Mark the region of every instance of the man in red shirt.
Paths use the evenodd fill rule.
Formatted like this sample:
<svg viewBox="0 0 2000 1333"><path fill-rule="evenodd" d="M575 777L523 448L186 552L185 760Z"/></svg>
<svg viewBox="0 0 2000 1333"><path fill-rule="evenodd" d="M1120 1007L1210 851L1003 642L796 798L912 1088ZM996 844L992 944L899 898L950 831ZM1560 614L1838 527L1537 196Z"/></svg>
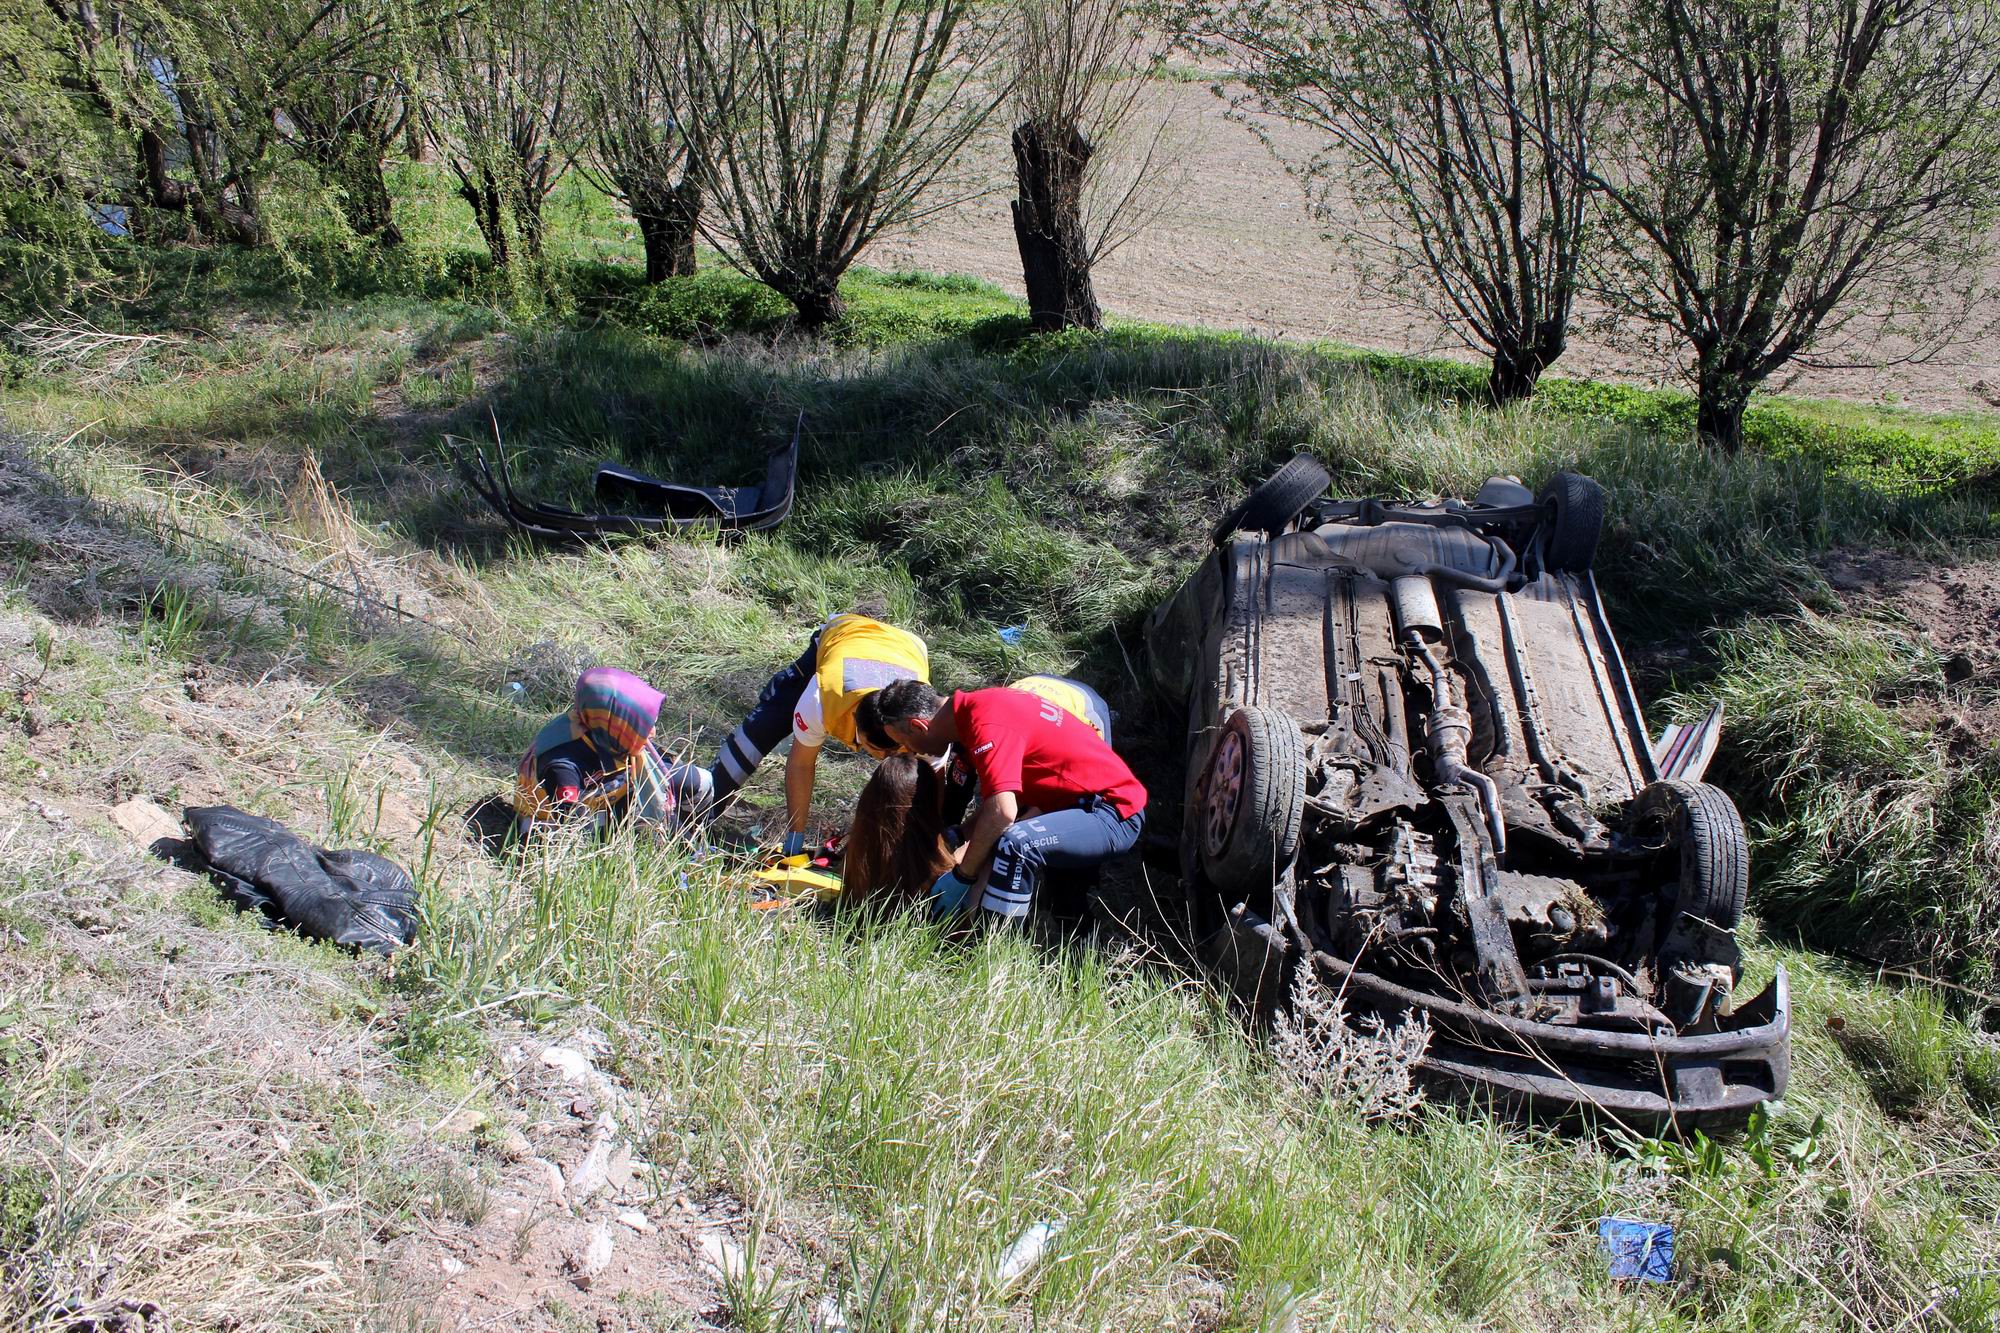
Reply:
<svg viewBox="0 0 2000 1333"><path fill-rule="evenodd" d="M954 869L940 879L934 891L940 911L951 911L964 901L1012 921L1027 916L1045 871L1085 870L1132 849L1143 830L1147 792L1122 759L1081 719L1041 696L1006 688L956 692L946 701L922 680L895 681L862 700L861 728L888 736L910 752L941 757L955 742L976 773L982 799Z"/></svg>

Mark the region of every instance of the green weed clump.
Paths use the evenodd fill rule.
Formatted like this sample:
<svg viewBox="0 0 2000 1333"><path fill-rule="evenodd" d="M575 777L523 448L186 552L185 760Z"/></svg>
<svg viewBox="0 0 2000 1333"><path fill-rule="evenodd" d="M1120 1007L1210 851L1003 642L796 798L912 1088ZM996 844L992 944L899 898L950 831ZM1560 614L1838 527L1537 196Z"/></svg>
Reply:
<svg viewBox="0 0 2000 1333"><path fill-rule="evenodd" d="M772 289L728 269L712 267L694 274L653 284L637 284L611 308L620 322L639 331L688 342L707 342L735 334L764 332L776 328L791 315L791 305Z"/></svg>
<svg viewBox="0 0 2000 1333"><path fill-rule="evenodd" d="M1921 1118L1938 1113L1956 1088L1973 1111L1991 1116L1995 1108L1991 1078L1993 1049L1952 1014L1941 993L1924 986L1882 992L1841 1015L1837 1032L1841 1046L1884 1109L1893 1115Z"/></svg>
<svg viewBox="0 0 2000 1333"><path fill-rule="evenodd" d="M1755 622L1722 633L1713 644L1718 667L1705 697L1720 697L1730 721L1716 779L1737 795L1753 825L1755 902L1766 920L1798 929L1807 938L1986 985L2000 968L2000 904L1991 889L2000 873L2000 757L1991 751L1954 752L1938 734L1918 724L1906 708L1944 697L1939 661L1887 628L1808 615L1786 620Z"/></svg>
<svg viewBox="0 0 2000 1333"><path fill-rule="evenodd" d="M844 277L840 288L848 308L824 336L834 346L882 347L972 335L991 340L1026 331L1026 308L993 285L974 280L915 273L886 274L858 267ZM651 284L639 283L628 269L588 274L588 283L611 317L630 328L683 341L706 343L737 335L767 335L791 328L795 312L788 301L762 283L717 263L696 273Z"/></svg>

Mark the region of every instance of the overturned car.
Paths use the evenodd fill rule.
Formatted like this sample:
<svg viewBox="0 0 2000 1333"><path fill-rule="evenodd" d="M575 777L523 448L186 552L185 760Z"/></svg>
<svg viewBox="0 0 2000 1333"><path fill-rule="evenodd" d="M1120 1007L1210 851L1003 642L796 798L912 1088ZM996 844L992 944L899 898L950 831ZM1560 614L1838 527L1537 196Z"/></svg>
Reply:
<svg viewBox="0 0 2000 1333"><path fill-rule="evenodd" d="M1422 1068L1426 1078L1532 1113L1595 1111L1633 1126L1724 1124L1783 1094L1789 1067L1789 1008L1785 973L1747 1002L1732 995L1741 970L1735 935L1748 887L1747 837L1730 797L1699 779L1720 725L1719 713L1650 742L1591 572L1604 513L1603 491L1587 477L1559 473L1539 495L1507 477L1490 480L1471 501L1328 500L1326 471L1304 456L1286 465L1217 526L1213 553L1147 624L1155 683L1189 706L1188 787L1180 858L1198 947L1245 1000L1264 1009L1281 1002L1296 967L1311 966L1358 1011L1427 1014L1434 1034Z"/></svg>

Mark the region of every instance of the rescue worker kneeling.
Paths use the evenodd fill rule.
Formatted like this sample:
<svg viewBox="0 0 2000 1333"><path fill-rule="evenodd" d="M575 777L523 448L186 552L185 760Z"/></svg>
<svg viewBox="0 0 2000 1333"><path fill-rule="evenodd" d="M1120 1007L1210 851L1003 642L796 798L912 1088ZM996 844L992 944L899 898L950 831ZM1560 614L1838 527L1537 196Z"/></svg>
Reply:
<svg viewBox="0 0 2000 1333"><path fill-rule="evenodd" d="M572 709L548 722L538 733L518 766L515 805L519 830L525 835L539 826L582 819L601 830L615 817L624 816L666 827L676 827L684 807L684 794L695 786L695 766L668 763L651 741L664 695L637 676L613 667L588 668L578 679Z"/></svg>
<svg viewBox="0 0 2000 1333"><path fill-rule="evenodd" d="M822 745L829 736L855 748L867 748L856 736L856 709L872 692L895 681L929 679L927 645L913 634L855 611L832 617L815 632L801 657L769 679L750 714L724 743L712 767L689 773L700 789L689 788L690 802L699 805L704 819L728 806L768 753L789 736L792 745L786 759L784 779L787 825L782 850L787 857L802 852L807 841L817 761Z"/></svg>
<svg viewBox="0 0 2000 1333"><path fill-rule="evenodd" d="M1112 713L1106 701L1089 685L1073 678L1040 674L1016 679L1005 688L1024 691L1050 701L1084 722L1107 744L1112 744ZM979 796L975 773L965 757L965 746L955 744L935 766L943 785L940 800L946 826L946 841L953 846L964 841L963 821L968 809ZM900 750L896 741L880 731L879 721L871 722L873 714L857 709L856 734L862 747L877 755L892 754ZM854 831L868 832L867 813L869 789L865 787L855 815ZM883 770L878 768L877 779L884 777Z"/></svg>
<svg viewBox="0 0 2000 1333"><path fill-rule="evenodd" d="M1010 687L956 692L945 701L924 681L908 680L886 686L861 701L858 723L862 733L888 736L902 749L930 757L942 756L957 742L977 779L982 799L953 865L932 886L934 912L985 912L1013 922L1026 917L1047 874L1087 871L1134 848L1143 830L1147 792L1122 759L1081 718L1046 698Z"/></svg>

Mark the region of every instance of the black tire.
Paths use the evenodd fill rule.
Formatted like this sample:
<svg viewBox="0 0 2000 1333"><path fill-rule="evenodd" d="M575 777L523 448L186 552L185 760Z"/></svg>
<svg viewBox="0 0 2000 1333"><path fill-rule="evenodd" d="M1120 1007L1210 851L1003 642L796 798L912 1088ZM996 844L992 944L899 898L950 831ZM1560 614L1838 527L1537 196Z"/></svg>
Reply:
<svg viewBox="0 0 2000 1333"><path fill-rule="evenodd" d="M1556 473L1540 494L1539 501L1549 512L1544 550L1544 566L1555 571L1583 572L1591 568L1599 545L1606 509L1605 493L1600 485L1589 477L1568 471Z"/></svg>
<svg viewBox="0 0 2000 1333"><path fill-rule="evenodd" d="M1273 885L1296 854L1302 825L1306 780L1305 747L1296 723L1280 710L1243 706L1228 714L1200 784L1201 808L1194 812L1199 862L1207 880L1227 904L1246 901L1268 918Z"/></svg>
<svg viewBox="0 0 2000 1333"><path fill-rule="evenodd" d="M1634 812L1641 829L1657 823L1666 835L1668 847L1679 850L1680 868L1673 908L1675 921L1683 914L1706 922L1723 931L1735 931L1745 910L1749 880L1748 840L1743 821L1729 795L1707 783L1667 780L1647 786L1635 800Z"/></svg>
<svg viewBox="0 0 2000 1333"><path fill-rule="evenodd" d="M1327 490L1331 483L1331 475L1318 461L1307 455L1297 455L1252 491L1248 497L1217 524L1211 535L1212 542L1220 543L1237 531L1250 531L1276 535L1309 504Z"/></svg>

